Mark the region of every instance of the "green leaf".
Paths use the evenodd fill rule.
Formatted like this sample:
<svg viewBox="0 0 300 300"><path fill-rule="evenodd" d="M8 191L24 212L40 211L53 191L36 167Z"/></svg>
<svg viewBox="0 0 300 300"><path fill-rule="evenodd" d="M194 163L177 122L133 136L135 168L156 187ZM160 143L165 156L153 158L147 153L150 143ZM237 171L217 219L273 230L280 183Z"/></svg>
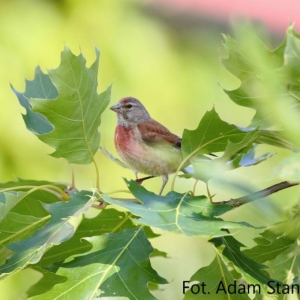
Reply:
<svg viewBox="0 0 300 300"><path fill-rule="evenodd" d="M43 275L42 279L40 280L27 291L27 295L29 299L30 298L33 297L32 299L34 299L34 297L33 296L45 293L52 288L56 284L62 283L66 281L67 279L66 277L60 276L47 270L35 266L31 268L39 272Z"/></svg>
<svg viewBox="0 0 300 300"><path fill-rule="evenodd" d="M240 142L244 138L245 133L239 130L236 126L229 124L222 120L220 118L214 108L210 111L205 113L198 126L195 130L189 130L185 129L183 133L182 142L182 146L183 156L186 157L193 153L198 154L202 154L214 152L221 152L225 151L227 145L227 141L229 140L234 143Z"/></svg>
<svg viewBox="0 0 300 300"><path fill-rule="evenodd" d="M48 266L53 263L63 261L69 257L69 256L89 251L91 249L91 245L88 241L83 238L87 237L98 236L106 233L110 233L119 232L127 228L132 228L136 227L131 220L131 215L127 213L118 211L114 209L103 209L99 215L91 219L84 217L72 238L65 242L53 247L46 252L39 263L40 266Z"/></svg>
<svg viewBox="0 0 300 300"><path fill-rule="evenodd" d="M67 185L64 183L56 182L52 182L44 180L34 180L28 179L16 178L16 180L14 181L10 181L3 183L0 182L0 189L4 189L9 188L18 187L18 191L23 190L28 190L28 188L26 188L22 189L23 186L29 186L36 187L46 185L53 185L63 190L63 189L67 188Z"/></svg>
<svg viewBox="0 0 300 300"><path fill-rule="evenodd" d="M267 261L275 259L279 255L291 246L294 242L294 240L284 235L281 236L269 230L267 230L260 234L260 237L256 238L255 241L257 245L250 249L243 250L243 253L252 259L260 263L264 263Z"/></svg>
<svg viewBox="0 0 300 300"><path fill-rule="evenodd" d="M239 242L231 236L225 236L218 238L212 239L211 241L217 248L224 244L224 249L222 253L228 260L234 264L236 270L241 273L247 282L253 284L260 284L258 283L267 284L270 282L271 278L263 272L267 267L261 264L254 261L241 252L240 248L245 246ZM278 282L277 280L274 280L274 284Z"/></svg>
<svg viewBox="0 0 300 300"><path fill-rule="evenodd" d="M191 278L189 283L185 284L190 287L197 281L201 292L198 294L194 293L197 291L197 287L188 290L185 295L184 300L197 299L201 298L206 299L218 300L237 299L250 299L247 295L247 290L243 293L238 293L239 288L243 289L243 286L239 287L224 261L223 262L222 257L217 254L212 262L208 265L198 270ZM234 285L238 286L235 293L234 291ZM245 283L244 286L248 286ZM229 293L230 297L227 297Z"/></svg>
<svg viewBox="0 0 300 300"><path fill-rule="evenodd" d="M265 264L269 267L268 271L272 277L273 276L286 283L289 284L291 283L294 277L300 277L300 245L299 241L295 241L290 247L281 252L275 259L268 262Z"/></svg>
<svg viewBox="0 0 300 300"><path fill-rule="evenodd" d="M152 269L149 258L149 256L153 251L153 249L143 232L142 228L127 229L119 233L104 234L103 236L86 238L93 246L92 251L76 257L70 262L65 264L58 270L57 274L69 278L66 282L54 286L49 292L33 299L54 299L63 296L64 299L91 299L97 296L104 297L126 297L129 299L155 299L148 290L147 285L150 282L162 284L167 281L159 276L156 271Z"/></svg>
<svg viewBox="0 0 300 300"><path fill-rule="evenodd" d="M235 156L246 151L250 148L252 148L253 143L257 140L260 134L258 131L252 131L246 133L243 138L240 142L234 143L229 140L224 152L224 153L221 157L216 159L217 160L225 161L226 162L232 160L230 159L235 159Z"/></svg>
<svg viewBox="0 0 300 300"><path fill-rule="evenodd" d="M289 80L287 88L290 94L298 101L300 101L300 73L299 69L300 41L300 35L297 33L292 25L288 28L286 36L284 51L283 55L284 59L283 69L286 69L286 74L289 74L288 80Z"/></svg>
<svg viewBox="0 0 300 300"><path fill-rule="evenodd" d="M278 48L273 51L269 50L251 29L240 31L238 35L239 40L237 41L230 37L224 37L224 47L227 53L227 57L223 58L223 66L241 81L240 87L232 91L224 90L231 100L239 105L255 109L256 113L252 121L252 125L267 128L272 126L277 128L290 130L299 127L300 99L300 83L299 78L300 74L299 70L300 36L295 32L293 25L288 28L284 42ZM290 136L297 134L296 129Z"/></svg>
<svg viewBox="0 0 300 300"><path fill-rule="evenodd" d="M15 205L23 199L26 194L21 192L16 195L15 193L11 192L7 193L0 193L0 223Z"/></svg>
<svg viewBox="0 0 300 300"><path fill-rule="evenodd" d="M47 88L50 80L58 93L57 97L50 99L44 96L37 98L35 92L27 96L32 107L32 111L38 115L42 115L53 127L52 131L43 132L38 135L39 139L57 149L51 155L55 157L65 157L70 163L85 164L90 163L99 146L100 140L100 135L98 128L101 122L101 115L107 106L110 100L111 86L105 91L100 94L97 93L97 82L99 59L99 52L96 48L96 59L89 69L86 66L86 61L82 54L75 56L71 51L66 46L61 55L61 65L56 69L47 70L49 75L38 76L31 82L30 87L33 91L40 86ZM40 79L44 80L41 83Z"/></svg>
<svg viewBox="0 0 300 300"><path fill-rule="evenodd" d="M10 195L8 201L4 200L5 196L2 194L0 194L0 222L5 216L4 210L1 214L1 206L3 210L6 207L9 211L17 213L21 215L31 215L35 217L43 217L48 215L41 203L51 203L56 202L61 200L57 195L49 192L46 188L42 189L42 186L53 186L63 190L67 189L67 185L63 183L45 181L41 180L30 180L18 178L16 181L11 181L3 183L0 183L0 193L8 189L15 190L5 194L6 195ZM41 189L37 189L33 193L32 190L41 186ZM9 206L3 204L7 202ZM28 191L23 193L19 191ZM2 198L3 202L1 200Z"/></svg>
<svg viewBox="0 0 300 300"><path fill-rule="evenodd" d="M17 214L10 211L6 217L0 224L0 244L5 245L13 243L24 239L28 237L33 234L36 230L45 224L49 219L48 217L41 218L37 218L33 216L27 215L29 216Z"/></svg>
<svg viewBox="0 0 300 300"><path fill-rule="evenodd" d="M244 254L259 262L264 262L269 267L268 271L270 275L287 284L291 283L295 277L299 276L300 270L299 266L300 262L299 249L300 222L299 211L297 211L294 216L288 218L288 219L276 224L260 234L260 237L256 238L255 241L257 245L250 249L243 251Z"/></svg>
<svg viewBox="0 0 300 300"><path fill-rule="evenodd" d="M0 246L0 265L3 265L5 262L7 258L11 256L13 252L8 249L4 246Z"/></svg>
<svg viewBox="0 0 300 300"><path fill-rule="evenodd" d="M273 72L281 67L283 60L282 54L284 45L283 45L273 52L269 51L265 45L261 41L253 30L249 29L239 36L241 40L237 41L230 37L224 35L224 47L227 53L227 57L223 58L222 62L226 69L230 71L234 75L241 80L241 84L239 88L233 91L224 90L236 104L251 108L256 108L258 105L263 103L264 99L271 96L267 92L269 91L263 86L267 84L264 79ZM259 119L263 118L258 110L255 118Z"/></svg>
<svg viewBox="0 0 300 300"><path fill-rule="evenodd" d="M172 191L165 196L159 196L147 190L133 181L126 181L131 192L143 204L139 204L132 202L115 200L103 194L103 199L107 202L127 209L139 218L135 220L138 224L151 226L169 231L181 233L191 236L198 235L209 237L226 235L229 233L225 229L249 226L249 224L243 223L225 221L215 217L233 209L227 205L213 205L205 196L191 196L187 194L180 194Z"/></svg>
<svg viewBox="0 0 300 300"><path fill-rule="evenodd" d="M246 155L250 155L254 158L254 148L255 144L265 144L294 150L292 144L281 137L278 133L274 131L238 127L222 120L213 108L213 109L205 114L199 123L198 127L194 130L184 130L182 142L182 149L184 158L190 158L193 165L194 171L193 177L206 182L212 178L218 176L224 172L242 165L245 165ZM268 153L256 159L247 160L248 165L256 164L270 157ZM215 159L210 159L200 154L206 154L213 152L225 152L222 156ZM253 147L252 153L247 152Z"/></svg>
<svg viewBox="0 0 300 300"><path fill-rule="evenodd" d="M214 109L205 114L201 120L198 126L195 130L184 130L182 141L182 146L183 156L186 157L192 155L209 153L214 152L225 152L223 159L230 159L234 154L239 153L243 150L246 152L253 143L266 144L289 149L293 149L292 145L287 141L282 138L274 131L262 130L251 128L242 128L228 123L222 120Z"/></svg>
<svg viewBox="0 0 300 300"><path fill-rule="evenodd" d="M71 193L71 199L67 202L61 202L50 204L44 204L47 211L51 214L51 218L49 222L31 236L20 242L14 243L7 246L8 249L15 253L7 260L5 264L0 267L0 273L4 276L8 274L24 267L31 263L37 263L41 258L47 249L69 239L73 236L75 230L74 226L81 222L80 215L92 205L91 193L86 191L80 191L82 192Z"/></svg>
<svg viewBox="0 0 300 300"><path fill-rule="evenodd" d="M32 131L36 134L44 134L49 132L53 130L53 127L44 116L41 115L32 111L31 105L29 101L30 98L55 99L59 95L56 89L48 75L44 74L38 66L35 71L35 77L33 81L26 80L26 89L24 93L19 93L12 85L11 87L14 92L18 98L20 103L26 110L26 114L22 116L27 128Z"/></svg>
<svg viewBox="0 0 300 300"><path fill-rule="evenodd" d="M28 193L23 197L22 201L20 201L12 208L11 212L12 212L23 215L30 215L39 218L45 217L46 216L50 214L44 209L46 208L42 205L45 203L49 204L62 201L61 200L61 199L56 196L56 195L44 190L36 190L38 191Z"/></svg>

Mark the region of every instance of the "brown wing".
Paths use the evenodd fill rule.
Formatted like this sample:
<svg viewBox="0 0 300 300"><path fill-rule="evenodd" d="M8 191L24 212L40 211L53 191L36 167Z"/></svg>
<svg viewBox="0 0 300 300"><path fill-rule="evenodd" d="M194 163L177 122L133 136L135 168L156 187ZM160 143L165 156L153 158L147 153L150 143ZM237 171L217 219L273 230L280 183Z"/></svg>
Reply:
<svg viewBox="0 0 300 300"><path fill-rule="evenodd" d="M166 142L174 146L174 147L181 148L181 138L176 135L172 133L165 127L156 121L152 119L148 121L137 125L138 128L141 134L143 140L150 143L153 142Z"/></svg>

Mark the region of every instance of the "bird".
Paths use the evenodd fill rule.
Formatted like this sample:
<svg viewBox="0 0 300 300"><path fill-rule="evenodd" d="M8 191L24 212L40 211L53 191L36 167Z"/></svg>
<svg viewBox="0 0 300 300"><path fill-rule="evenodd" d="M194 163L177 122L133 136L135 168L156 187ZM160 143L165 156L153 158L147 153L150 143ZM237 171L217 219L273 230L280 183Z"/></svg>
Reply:
<svg viewBox="0 0 300 300"><path fill-rule="evenodd" d="M161 195L168 181L168 175L176 172L183 160L181 149L181 143L182 139L168 130L165 126L153 119L143 104L137 99L133 97L124 97L115 105L110 107L111 110L117 113L117 125L115 130L114 141L117 152L121 158L136 175L138 181L137 173L142 173L150 176L146 179L157 176L162 176L162 185L158 194Z"/></svg>

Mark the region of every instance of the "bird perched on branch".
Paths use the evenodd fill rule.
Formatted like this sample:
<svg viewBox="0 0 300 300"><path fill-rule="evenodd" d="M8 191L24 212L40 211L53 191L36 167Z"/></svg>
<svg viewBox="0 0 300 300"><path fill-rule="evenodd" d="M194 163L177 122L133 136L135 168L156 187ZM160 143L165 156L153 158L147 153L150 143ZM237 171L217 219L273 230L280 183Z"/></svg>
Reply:
<svg viewBox="0 0 300 300"><path fill-rule="evenodd" d="M160 123L152 119L145 107L140 101L132 97L127 97L121 99L118 103L109 108L117 113L117 117L118 123L115 132L115 146L118 153L124 162L137 174L138 172L153 176L162 176L163 182L159 194L161 194L168 180L168 175L174 173L178 168L182 162L181 143L181 138L171 132Z"/></svg>

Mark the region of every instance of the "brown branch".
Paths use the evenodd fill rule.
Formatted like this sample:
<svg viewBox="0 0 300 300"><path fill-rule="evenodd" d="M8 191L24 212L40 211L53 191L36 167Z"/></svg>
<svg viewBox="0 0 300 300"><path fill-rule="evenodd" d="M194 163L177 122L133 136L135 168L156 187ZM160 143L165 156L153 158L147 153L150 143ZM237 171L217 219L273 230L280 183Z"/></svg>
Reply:
<svg viewBox="0 0 300 300"><path fill-rule="evenodd" d="M144 181L155 177L157 176L151 176L153 175L145 177L138 179L138 178L135 180L137 184L138 183L140 186L143 182Z"/></svg>
<svg viewBox="0 0 300 300"><path fill-rule="evenodd" d="M285 181L278 183L269 187L251 194L238 198L227 200L228 201L215 202L212 204L220 205L225 204L234 207L238 207L242 205L264 197L268 196L281 190L295 186L300 184L300 182L290 183L286 181Z"/></svg>

